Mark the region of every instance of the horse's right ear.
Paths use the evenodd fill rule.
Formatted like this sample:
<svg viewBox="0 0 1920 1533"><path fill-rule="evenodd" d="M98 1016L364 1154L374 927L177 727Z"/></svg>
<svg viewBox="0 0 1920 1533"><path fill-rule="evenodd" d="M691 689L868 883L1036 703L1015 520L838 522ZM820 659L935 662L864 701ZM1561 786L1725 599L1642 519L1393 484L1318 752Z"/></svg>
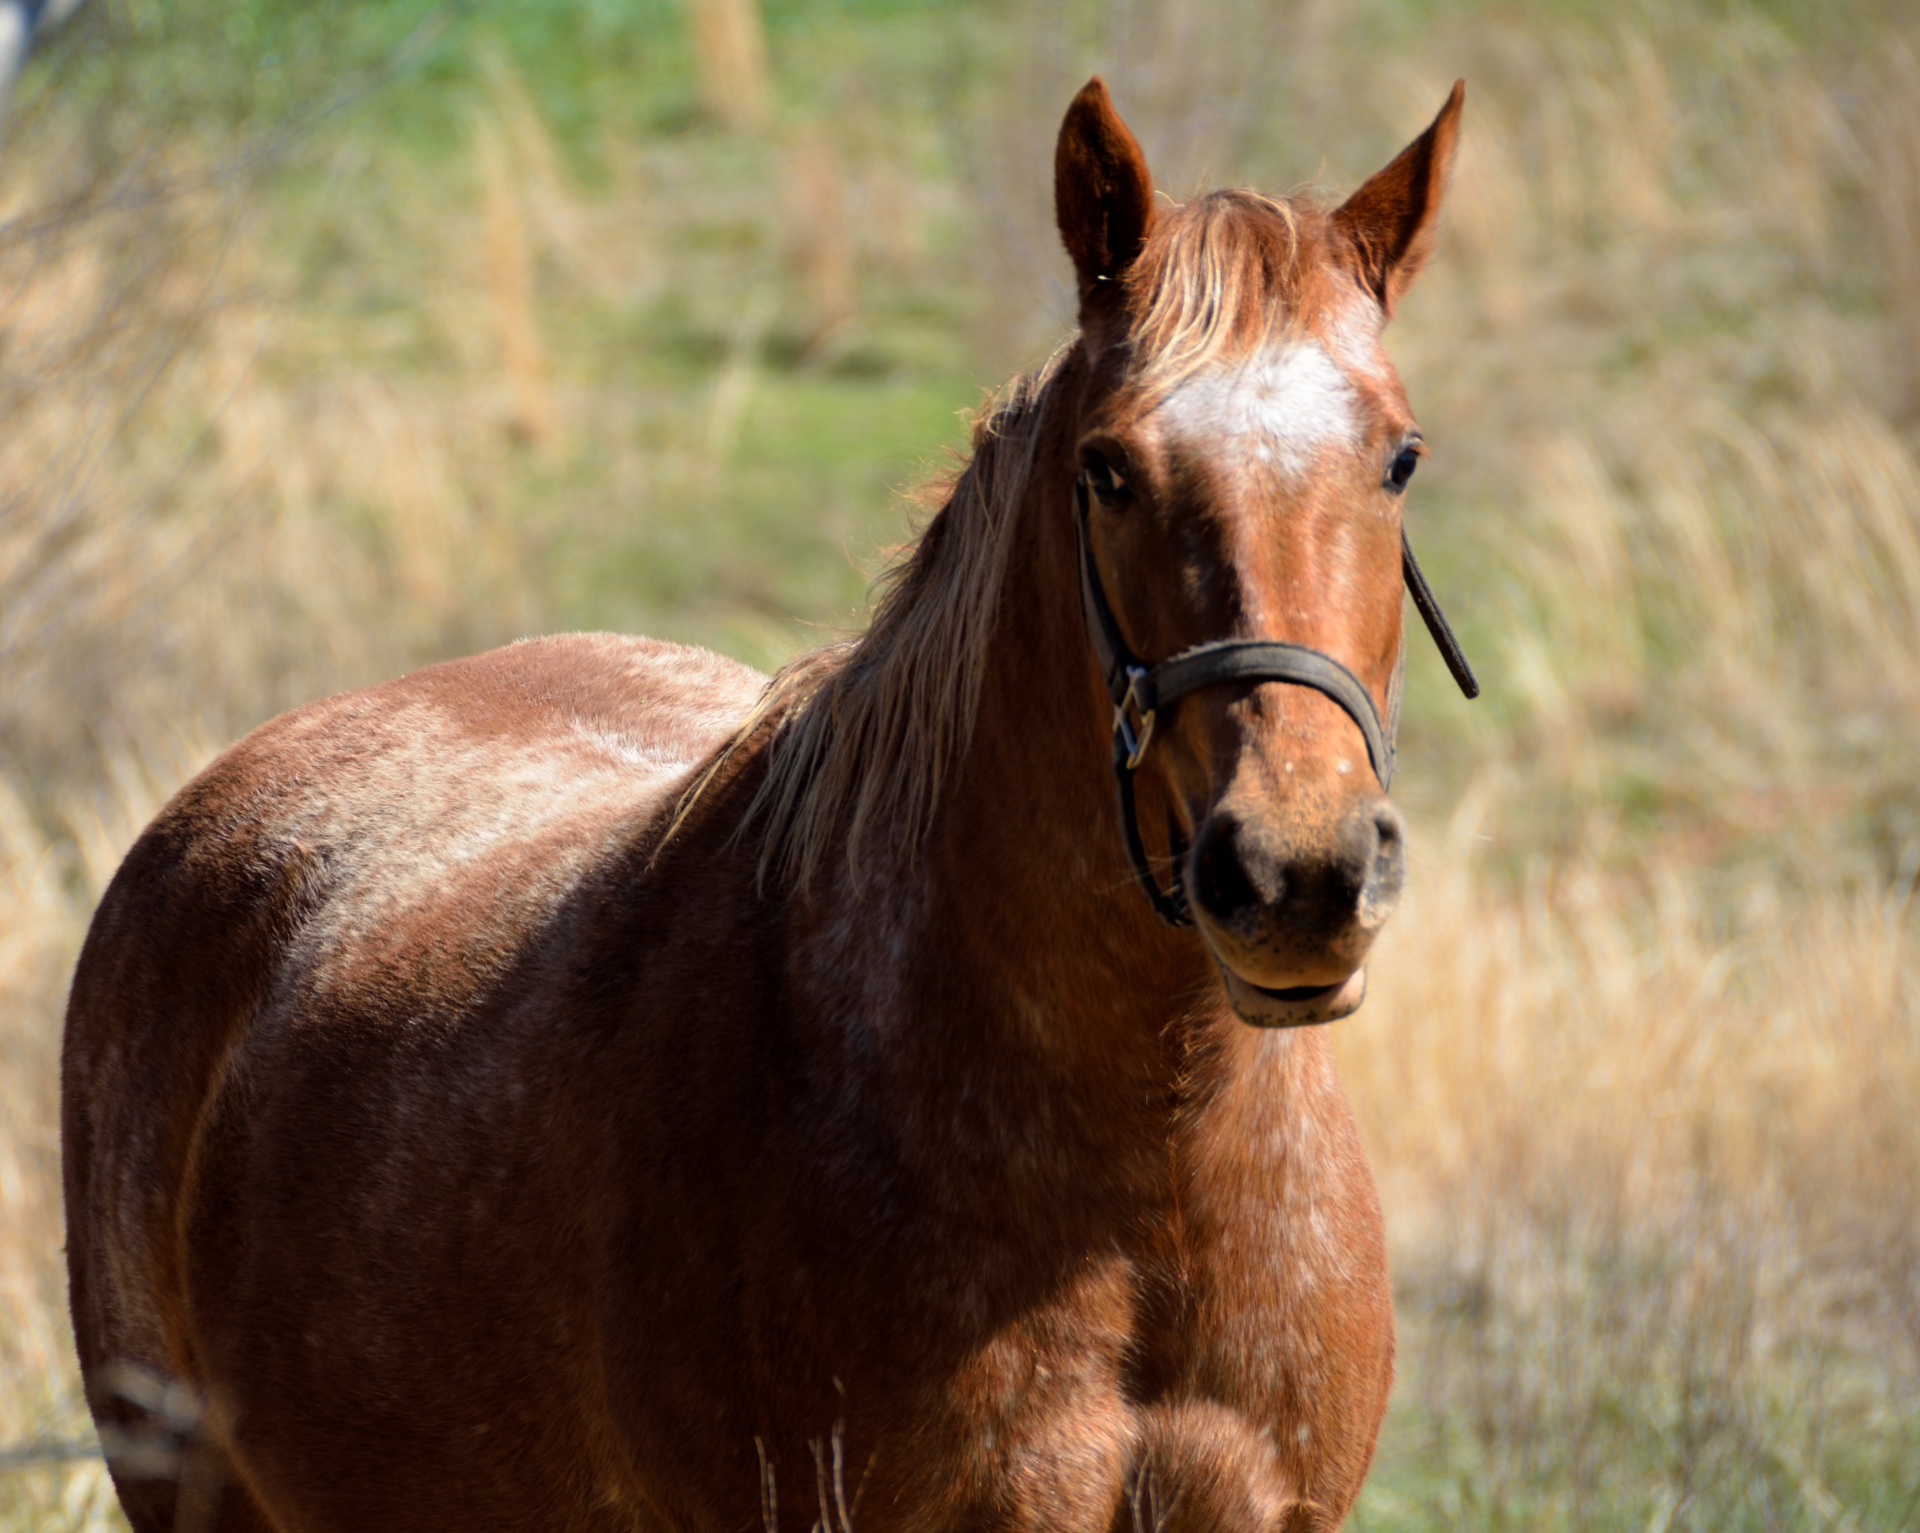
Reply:
<svg viewBox="0 0 1920 1533"><path fill-rule="evenodd" d="M1150 174L1139 146L1114 109L1103 82L1096 76L1075 96L1062 123L1055 157L1055 199L1058 228L1077 271L1079 296L1083 308L1099 288L1121 276L1138 255L1152 223L1154 211Z"/></svg>

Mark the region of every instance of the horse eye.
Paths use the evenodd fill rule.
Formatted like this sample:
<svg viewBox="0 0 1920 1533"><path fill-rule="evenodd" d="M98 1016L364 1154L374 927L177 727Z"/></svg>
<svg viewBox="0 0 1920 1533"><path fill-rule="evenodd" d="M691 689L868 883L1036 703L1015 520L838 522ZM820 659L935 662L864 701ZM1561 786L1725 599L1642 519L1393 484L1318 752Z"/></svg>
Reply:
<svg viewBox="0 0 1920 1533"><path fill-rule="evenodd" d="M1089 453L1083 465L1083 474L1090 488L1103 504L1118 505L1129 499L1131 493L1124 478L1105 457L1095 453Z"/></svg>
<svg viewBox="0 0 1920 1533"><path fill-rule="evenodd" d="M1401 447L1390 465L1384 487L1391 493L1401 493L1411 479L1419 461L1419 453L1411 446Z"/></svg>

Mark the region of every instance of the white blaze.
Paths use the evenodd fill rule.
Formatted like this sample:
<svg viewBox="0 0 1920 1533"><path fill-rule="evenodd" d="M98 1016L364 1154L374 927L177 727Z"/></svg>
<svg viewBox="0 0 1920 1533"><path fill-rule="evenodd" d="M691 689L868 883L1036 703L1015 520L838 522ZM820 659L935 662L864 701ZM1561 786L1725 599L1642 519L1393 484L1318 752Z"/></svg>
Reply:
<svg viewBox="0 0 1920 1533"><path fill-rule="evenodd" d="M1377 307L1365 302L1353 301L1323 316L1322 328L1333 354L1349 373L1383 381L1391 372L1380 345L1382 317Z"/></svg>
<svg viewBox="0 0 1920 1533"><path fill-rule="evenodd" d="M1270 348L1237 365L1195 376L1176 389L1159 409L1174 434L1192 439L1229 440L1288 475L1303 476L1323 445L1352 443L1358 436L1355 392L1341 368L1319 343L1305 342Z"/></svg>

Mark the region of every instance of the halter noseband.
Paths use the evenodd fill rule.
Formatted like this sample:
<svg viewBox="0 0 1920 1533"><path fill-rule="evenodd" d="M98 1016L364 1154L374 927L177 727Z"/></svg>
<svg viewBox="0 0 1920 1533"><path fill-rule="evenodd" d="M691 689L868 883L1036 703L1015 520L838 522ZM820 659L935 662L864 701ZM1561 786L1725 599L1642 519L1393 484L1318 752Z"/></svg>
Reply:
<svg viewBox="0 0 1920 1533"><path fill-rule="evenodd" d="M1177 828L1169 821L1170 842L1175 843L1175 875L1172 890L1163 892L1153 877L1138 827L1133 779L1153 739L1158 710L1195 691L1225 683L1278 681L1319 691L1343 709L1360 729L1374 774L1384 790L1391 784L1398 708L1392 708L1393 727L1384 727L1369 691L1339 660L1309 647L1271 640L1222 640L1195 645L1151 666L1142 663L1126 645L1093 563L1088 528L1090 493L1085 474L1076 481L1076 536L1082 604L1092 644L1114 706L1113 757L1123 838L1136 879L1157 913L1171 927L1193 923L1178 871ZM1415 560L1402 529L1403 580L1450 671L1467 699L1479 696L1478 683Z"/></svg>

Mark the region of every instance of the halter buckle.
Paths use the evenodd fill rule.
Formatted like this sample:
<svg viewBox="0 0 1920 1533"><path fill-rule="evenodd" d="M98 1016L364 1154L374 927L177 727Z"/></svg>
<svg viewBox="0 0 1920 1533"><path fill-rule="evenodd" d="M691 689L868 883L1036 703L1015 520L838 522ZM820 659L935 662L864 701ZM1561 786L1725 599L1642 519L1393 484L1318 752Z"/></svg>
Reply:
<svg viewBox="0 0 1920 1533"><path fill-rule="evenodd" d="M1138 768L1153 737L1156 715L1156 710L1142 707L1137 689L1148 673L1145 667L1127 666L1127 687L1114 709L1114 729L1117 740L1125 752L1124 767L1130 773ZM1141 718L1137 736L1128 717L1129 709L1137 710Z"/></svg>

